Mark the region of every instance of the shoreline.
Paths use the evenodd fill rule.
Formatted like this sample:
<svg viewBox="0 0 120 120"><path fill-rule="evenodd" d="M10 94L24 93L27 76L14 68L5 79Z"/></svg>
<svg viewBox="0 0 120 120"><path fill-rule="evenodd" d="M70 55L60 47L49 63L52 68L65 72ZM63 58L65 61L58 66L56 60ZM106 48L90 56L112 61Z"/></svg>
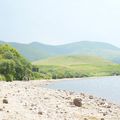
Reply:
<svg viewBox="0 0 120 120"><path fill-rule="evenodd" d="M68 79L68 80L72 80L77 79L75 80L86 79L90 79L103 78L116 77L120 77L120 75L116 75L118 76L97 76L87 77L75 78L68 78L56 79L48 79L48 81L56 81L54 80L60 81ZM46 81L46 79L43 79L43 81ZM35 81L37 81L36 79Z"/></svg>
<svg viewBox="0 0 120 120"><path fill-rule="evenodd" d="M105 99L95 97L95 96L84 94L86 93L79 93L63 90L55 90L42 87L58 80L34 80L32 81L20 81L6 82L0 81L0 120L51 120L57 120L59 117L59 120L116 120L120 119L120 106L112 103L107 102ZM80 107L76 106L73 102L75 98L78 98L82 100L82 106ZM3 103L3 99L7 100L8 103Z"/></svg>
<svg viewBox="0 0 120 120"><path fill-rule="evenodd" d="M52 79L48 80L48 81L52 80L50 81L58 81L71 80L77 80L88 79L92 79L103 78L116 77L120 77L120 75L116 76L103 76L93 77L95 76L91 77L87 77L75 78L68 78L56 79ZM44 81L44 80L43 79L43 81Z"/></svg>

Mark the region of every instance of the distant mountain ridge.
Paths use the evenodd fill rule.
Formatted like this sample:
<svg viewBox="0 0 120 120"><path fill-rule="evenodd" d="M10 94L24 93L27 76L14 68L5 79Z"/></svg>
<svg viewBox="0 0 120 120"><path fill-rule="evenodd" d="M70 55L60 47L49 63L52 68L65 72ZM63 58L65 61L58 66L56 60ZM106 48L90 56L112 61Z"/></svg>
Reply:
<svg viewBox="0 0 120 120"><path fill-rule="evenodd" d="M12 42L7 43L7 42L0 41L1 44L6 43L11 45L17 49L20 53L30 60L33 61L44 59L51 57L67 55L83 55L96 56L104 58L112 61L116 63L120 63L120 48L117 47L108 43L100 42L81 41L79 42L71 43L63 45L59 45L53 46L55 45L50 45L42 44L38 42L34 42L29 44L24 44Z"/></svg>

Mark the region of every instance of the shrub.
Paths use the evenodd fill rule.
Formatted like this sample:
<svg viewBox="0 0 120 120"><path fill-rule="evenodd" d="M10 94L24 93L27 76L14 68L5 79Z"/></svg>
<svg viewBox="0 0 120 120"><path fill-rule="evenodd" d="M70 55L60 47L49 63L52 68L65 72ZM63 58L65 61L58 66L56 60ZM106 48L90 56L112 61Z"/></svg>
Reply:
<svg viewBox="0 0 120 120"><path fill-rule="evenodd" d="M22 80L26 79L27 80L31 79L32 75L32 67L31 63L24 58L21 54L19 54L17 50L8 45L0 45L0 74L4 76L6 77L4 78L8 81L11 81L15 79L16 80Z"/></svg>
<svg viewBox="0 0 120 120"><path fill-rule="evenodd" d="M13 75L9 74L5 76L7 82L12 82L14 79Z"/></svg>
<svg viewBox="0 0 120 120"><path fill-rule="evenodd" d="M2 81L6 80L5 77L6 76L0 75L0 80L4 80Z"/></svg>
<svg viewBox="0 0 120 120"><path fill-rule="evenodd" d="M35 72L31 73L33 74L32 77L33 80L46 79L52 79L52 78L51 74L47 74L46 72L46 74Z"/></svg>

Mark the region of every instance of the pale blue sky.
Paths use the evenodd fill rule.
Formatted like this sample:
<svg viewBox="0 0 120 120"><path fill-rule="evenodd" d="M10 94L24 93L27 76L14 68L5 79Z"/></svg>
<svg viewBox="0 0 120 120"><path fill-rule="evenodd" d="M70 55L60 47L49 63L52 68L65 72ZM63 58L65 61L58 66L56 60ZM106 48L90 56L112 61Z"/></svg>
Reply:
<svg viewBox="0 0 120 120"><path fill-rule="evenodd" d="M0 40L8 41L12 41L26 43L34 41L36 41L49 44L61 44L66 43L86 40L93 41L100 41L107 42L111 43L120 47L120 0L0 0Z"/></svg>

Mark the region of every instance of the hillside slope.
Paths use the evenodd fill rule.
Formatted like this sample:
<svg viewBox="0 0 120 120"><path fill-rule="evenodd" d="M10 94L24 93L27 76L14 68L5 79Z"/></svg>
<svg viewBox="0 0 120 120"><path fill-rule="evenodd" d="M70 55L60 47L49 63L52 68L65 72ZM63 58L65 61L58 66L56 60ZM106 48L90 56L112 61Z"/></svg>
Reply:
<svg viewBox="0 0 120 120"><path fill-rule="evenodd" d="M103 59L99 57L93 56L77 56L73 55L75 56L68 55L70 56L62 56L49 58L44 60L40 60L35 62L33 62L33 64L38 66L39 68L39 72L42 73L46 73L51 75L53 79L59 78L63 78L82 77L102 76L109 76L116 75L120 75L120 65L116 64L113 63L107 60Z"/></svg>
<svg viewBox="0 0 120 120"><path fill-rule="evenodd" d="M35 42L28 44L12 43L7 43L9 44L16 48L20 53L30 60L33 61L44 59L51 57L67 55L82 55L97 56L102 57L106 59L110 60L117 63L120 63L120 48L118 48L112 45L107 43L97 42L82 41L80 42L67 44L63 45L59 45L55 46L42 44L37 42ZM0 42L1 43L6 43L4 42Z"/></svg>
<svg viewBox="0 0 120 120"><path fill-rule="evenodd" d="M64 66L77 65L85 64L96 65L109 65L113 64L113 63L107 60L103 59L99 57L93 56L60 56L58 57L54 57L43 60L41 60L33 62L33 64L40 65L58 65L63 66L66 65Z"/></svg>

